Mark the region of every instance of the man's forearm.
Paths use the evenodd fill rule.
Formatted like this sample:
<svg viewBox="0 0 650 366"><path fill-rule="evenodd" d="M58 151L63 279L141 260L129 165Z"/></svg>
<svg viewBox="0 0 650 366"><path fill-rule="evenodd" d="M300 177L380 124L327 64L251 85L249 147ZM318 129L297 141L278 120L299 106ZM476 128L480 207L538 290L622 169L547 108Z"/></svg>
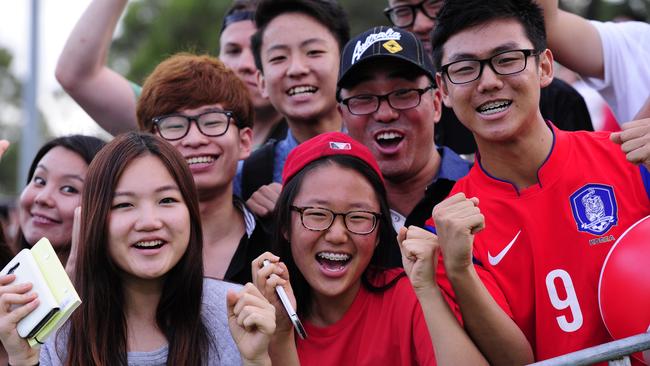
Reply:
<svg viewBox="0 0 650 366"><path fill-rule="evenodd" d="M481 281L474 267L470 267L457 273L447 273L455 293L457 302L461 310L466 331L483 354L491 364L500 365L518 365L530 363L534 361L533 353L530 345L523 333L510 317L505 313L493 298Z"/></svg>

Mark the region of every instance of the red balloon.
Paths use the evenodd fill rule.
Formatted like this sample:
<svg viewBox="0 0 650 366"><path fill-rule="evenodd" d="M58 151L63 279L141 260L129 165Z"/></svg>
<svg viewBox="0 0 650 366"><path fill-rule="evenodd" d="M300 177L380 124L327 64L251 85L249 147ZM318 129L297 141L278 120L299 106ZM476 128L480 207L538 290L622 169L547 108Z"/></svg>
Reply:
<svg viewBox="0 0 650 366"><path fill-rule="evenodd" d="M650 326L650 215L638 221L625 231L609 251L602 268L599 283L599 305L602 318L611 336L615 339L619 339L647 332ZM645 362L641 353L632 355L646 364L650 364L647 352Z"/></svg>

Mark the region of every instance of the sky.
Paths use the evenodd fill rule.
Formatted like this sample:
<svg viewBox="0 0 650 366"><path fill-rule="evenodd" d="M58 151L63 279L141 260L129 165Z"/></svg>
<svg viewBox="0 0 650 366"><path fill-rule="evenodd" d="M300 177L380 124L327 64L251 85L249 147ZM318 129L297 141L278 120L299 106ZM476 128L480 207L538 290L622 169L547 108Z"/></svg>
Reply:
<svg viewBox="0 0 650 366"><path fill-rule="evenodd" d="M97 135L104 133L81 108L64 93L54 76L56 62L68 36L76 22L90 2L90 0L40 0L39 35L39 47L38 90L37 103L46 116L50 126L55 135L61 135L75 133L81 133ZM28 76L29 66L29 48L30 32L31 0L1 0L0 5L0 46L7 48L12 52L14 57L12 67L13 73L22 80ZM58 91L58 98L53 96Z"/></svg>

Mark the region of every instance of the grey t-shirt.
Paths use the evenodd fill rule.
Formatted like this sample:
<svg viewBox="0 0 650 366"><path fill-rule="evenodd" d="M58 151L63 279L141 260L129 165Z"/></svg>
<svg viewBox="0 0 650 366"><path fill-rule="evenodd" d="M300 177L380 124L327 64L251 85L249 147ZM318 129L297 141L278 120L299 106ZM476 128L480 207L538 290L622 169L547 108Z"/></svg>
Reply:
<svg viewBox="0 0 650 366"><path fill-rule="evenodd" d="M227 365L241 365L241 360L239 352L231 336L228 325L226 301L226 294L229 289L237 291L241 289L240 285L230 283L214 279L205 278L203 286L203 302L202 311L203 319L209 333L210 345L207 362L208 366ZM67 336L64 330L48 339L42 347L40 355L40 366L61 366L65 360L67 347ZM169 347L165 346L157 350L149 352L131 352L127 354L129 366L166 366Z"/></svg>

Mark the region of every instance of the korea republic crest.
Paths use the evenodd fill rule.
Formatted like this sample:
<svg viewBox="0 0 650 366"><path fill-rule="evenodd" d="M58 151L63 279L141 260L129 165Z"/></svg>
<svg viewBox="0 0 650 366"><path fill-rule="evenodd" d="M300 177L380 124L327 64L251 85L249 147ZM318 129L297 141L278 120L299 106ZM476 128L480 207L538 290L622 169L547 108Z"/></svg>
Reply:
<svg viewBox="0 0 650 366"><path fill-rule="evenodd" d="M616 198L612 187L600 184L587 184L571 195L570 200L573 216L579 231L583 231L595 235L601 235L608 231L611 227L617 224L618 219Z"/></svg>

